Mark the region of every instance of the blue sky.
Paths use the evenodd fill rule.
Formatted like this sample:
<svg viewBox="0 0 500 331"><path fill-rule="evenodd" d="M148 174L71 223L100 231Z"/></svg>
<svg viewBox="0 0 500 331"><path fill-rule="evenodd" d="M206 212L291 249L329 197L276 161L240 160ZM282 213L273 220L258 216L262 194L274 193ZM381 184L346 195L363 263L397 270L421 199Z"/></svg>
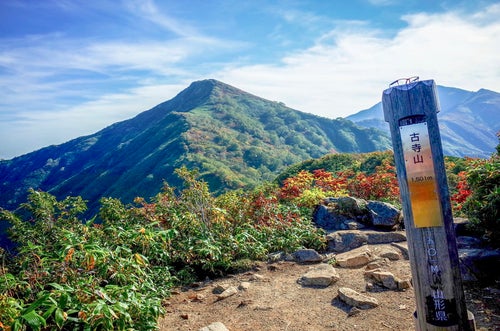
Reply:
<svg viewBox="0 0 500 331"><path fill-rule="evenodd" d="M380 100L382 91L395 79L417 75L422 79L434 79L437 84L475 91L483 87L500 92L500 1L462 0L357 0L303 1L155 0L0 0L0 158L8 159L53 144L59 144L76 137L93 133L115 122L129 118L173 97L193 81L214 78L259 96L284 103L291 108L331 118L344 117L370 107Z"/></svg>

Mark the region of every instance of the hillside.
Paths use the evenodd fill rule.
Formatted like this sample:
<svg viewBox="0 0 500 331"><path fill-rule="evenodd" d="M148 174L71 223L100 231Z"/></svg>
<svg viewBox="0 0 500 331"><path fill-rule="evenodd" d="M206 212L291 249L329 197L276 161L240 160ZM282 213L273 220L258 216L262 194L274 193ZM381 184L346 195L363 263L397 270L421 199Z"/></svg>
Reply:
<svg viewBox="0 0 500 331"><path fill-rule="evenodd" d="M462 157L467 156L488 158L494 151L497 141L496 134L500 129L500 93L483 89L476 92L471 92L456 88L437 86L441 110L438 114L438 119L442 138L443 150L445 155ZM346 118L366 128L377 128L389 134L389 125L384 120L383 112L381 103L378 103L370 108L359 112Z"/></svg>
<svg viewBox="0 0 500 331"><path fill-rule="evenodd" d="M24 200L28 188L42 189L60 198L67 196L80 196L89 201L89 211L96 211L99 197L108 196L119 198L126 203L130 202L137 196L148 198L160 191L165 181L174 186L180 185L180 180L174 174L174 169L184 166L198 170L214 192L221 192L227 189L254 187L265 180L272 180L281 171L290 165L307 159L316 158L332 152L365 152L390 149L390 138L378 130L362 128L347 120L324 118L294 110L281 103L266 100L215 80L196 81L172 99L138 115L131 119L114 124L92 135L80 137L60 145L52 146L9 160L0 161L0 207L12 208Z"/></svg>

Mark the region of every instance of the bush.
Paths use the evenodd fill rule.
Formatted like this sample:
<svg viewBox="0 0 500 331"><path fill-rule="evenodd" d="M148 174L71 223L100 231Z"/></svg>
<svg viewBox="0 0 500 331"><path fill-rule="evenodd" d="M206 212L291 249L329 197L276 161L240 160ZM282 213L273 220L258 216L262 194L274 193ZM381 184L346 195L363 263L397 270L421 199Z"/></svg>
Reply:
<svg viewBox="0 0 500 331"><path fill-rule="evenodd" d="M157 319L163 312L160 301L168 292L171 283L167 265L158 264L157 252L166 248L167 240L153 223L139 223L117 218L113 221L98 225L90 221L84 224L76 217L86 209L85 202L80 198L69 197L60 202L48 193L31 190L28 202L21 207L26 211L26 219L2 209L0 217L11 224L11 237L17 244L16 256L9 257L8 268L3 268L0 280L0 310L0 325L10 325L13 330L89 329L116 330L135 329L148 330L155 329ZM104 201L103 213L116 216L123 211L116 201Z"/></svg>
<svg viewBox="0 0 500 331"><path fill-rule="evenodd" d="M497 148L497 153L487 160L477 160L473 161L467 171L467 182L469 188L472 192L463 205L463 211L469 217L473 229L485 236L492 245L496 246L500 246L500 154L500 143Z"/></svg>

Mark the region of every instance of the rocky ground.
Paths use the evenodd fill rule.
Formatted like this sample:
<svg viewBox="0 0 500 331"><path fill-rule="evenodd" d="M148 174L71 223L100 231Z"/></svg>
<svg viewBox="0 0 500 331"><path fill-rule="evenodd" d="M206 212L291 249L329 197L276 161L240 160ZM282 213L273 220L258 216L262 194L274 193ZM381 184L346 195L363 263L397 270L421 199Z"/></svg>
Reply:
<svg viewBox="0 0 500 331"><path fill-rule="evenodd" d="M176 289L171 297L166 303L166 316L160 320L160 330L201 330L226 330L222 328L207 328L211 323L220 322L230 331L263 330L310 331L333 330L414 330L413 314L415 310L415 300L413 290L408 282L410 275L409 261L404 258L404 242L397 247L391 244L367 245L350 252L335 255L335 263L326 256L322 256L322 261L315 261L311 255L297 259L286 258L282 259L275 258L275 262L260 262L250 271L219 279L194 284L190 287ZM498 283L493 283L486 286L468 284L465 289L468 309L473 312L478 330L500 330L500 293ZM347 304L344 298L338 295L346 288L352 289L361 295L369 296L369 302ZM357 255L357 262L353 262L353 255ZM335 264L334 274L329 268ZM318 272L320 266L327 267ZM364 256L370 258L362 262ZM353 308L353 304L357 305L361 308ZM379 270L380 276L374 276ZM393 276L386 277L388 273Z"/></svg>

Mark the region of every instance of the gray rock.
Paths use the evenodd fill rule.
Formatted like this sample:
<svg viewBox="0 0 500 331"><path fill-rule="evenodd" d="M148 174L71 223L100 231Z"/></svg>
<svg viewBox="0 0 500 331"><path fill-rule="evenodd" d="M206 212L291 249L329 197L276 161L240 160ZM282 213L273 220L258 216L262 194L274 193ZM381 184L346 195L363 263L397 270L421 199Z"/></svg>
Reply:
<svg viewBox="0 0 500 331"><path fill-rule="evenodd" d="M396 278L392 273L387 271L383 271L379 269L374 269L376 270L372 270L365 272L365 277L375 281L378 284L388 289L394 290L398 289L398 285L399 279Z"/></svg>
<svg viewBox="0 0 500 331"><path fill-rule="evenodd" d="M397 208L390 204L385 202L377 201L368 201L367 207L369 211L372 218L372 225L376 227L387 229L391 229L395 228L399 226L401 221L401 212Z"/></svg>
<svg viewBox="0 0 500 331"><path fill-rule="evenodd" d="M306 286L311 286L326 287L338 281L340 277L337 272L332 266L328 264L323 263L316 266L301 277L298 281L301 285Z"/></svg>
<svg viewBox="0 0 500 331"><path fill-rule="evenodd" d="M367 264L365 270L369 270L380 269L388 267L389 264L387 259L383 258L385 259L381 259L375 260Z"/></svg>
<svg viewBox="0 0 500 331"><path fill-rule="evenodd" d="M318 252L313 249L299 249L301 250L297 250L294 254L293 253L295 261L296 261L300 263L311 263L320 262L324 259L323 258Z"/></svg>
<svg viewBox="0 0 500 331"><path fill-rule="evenodd" d="M377 307L379 304L378 300L372 297L359 293L352 289L346 287L342 287L338 289L338 294L340 299L349 305L353 306L360 309L369 309Z"/></svg>
<svg viewBox="0 0 500 331"><path fill-rule="evenodd" d="M344 231L338 231L331 233L326 236L327 243L327 247L329 251L338 252L344 252L362 246L368 242L368 237L364 231L362 232L359 230L346 230Z"/></svg>
<svg viewBox="0 0 500 331"><path fill-rule="evenodd" d="M313 221L317 226L327 230L336 230L359 229L364 227L363 223L369 223L371 219L368 209L366 208L367 202L364 200L351 197L341 197L331 198L325 198L316 208L313 214Z"/></svg>
<svg viewBox="0 0 500 331"><path fill-rule="evenodd" d="M382 247L377 251L375 252L379 257L386 258L392 261L396 261L402 259L402 255L400 251L392 248L390 247Z"/></svg>
<svg viewBox="0 0 500 331"><path fill-rule="evenodd" d="M408 260L409 258L408 246L406 242L391 242L390 244L394 247L398 248L400 251L404 259Z"/></svg>
<svg viewBox="0 0 500 331"><path fill-rule="evenodd" d="M385 232L371 231L367 234L368 236L368 244L378 244L407 241L406 240L406 235L404 231L390 232Z"/></svg>
<svg viewBox="0 0 500 331"><path fill-rule="evenodd" d="M220 284L216 286L215 286L212 291L213 294L217 294L217 295L222 293L230 287L230 285L228 284Z"/></svg>
<svg viewBox="0 0 500 331"><path fill-rule="evenodd" d="M482 242L479 238L468 236L460 236L456 237L456 238L458 250L459 249L465 248L466 249L477 248L481 246Z"/></svg>
<svg viewBox="0 0 500 331"><path fill-rule="evenodd" d="M345 222L350 220L346 217L335 212L327 206L323 205L320 205L315 208L313 215L313 221L316 225L316 226L326 230L338 230L345 229L344 221Z"/></svg>
<svg viewBox="0 0 500 331"><path fill-rule="evenodd" d="M367 208L367 203L365 200L357 198L347 196L345 197L327 198L323 199L323 204L330 206L334 208L344 215L354 218L361 216L361 217L365 217L368 211Z"/></svg>
<svg viewBox="0 0 500 331"><path fill-rule="evenodd" d="M221 293L217 295L217 300L222 300L227 298L238 293L238 289L234 286L232 286L228 288Z"/></svg>
<svg viewBox="0 0 500 331"><path fill-rule="evenodd" d="M400 226L402 222L402 218L400 210L388 203L377 201L372 201L368 202L364 200L351 197L330 197L324 199L315 209L313 216L313 221L317 226L327 230L336 230L361 229L367 226L384 229L385 230L394 229Z"/></svg>
<svg viewBox="0 0 500 331"><path fill-rule="evenodd" d="M498 273L497 266L500 265L500 250L484 249L475 248L475 249L458 249L460 264L460 268L463 280L466 282L470 281L473 282L477 281L488 282L494 280L498 277Z"/></svg>
<svg viewBox="0 0 500 331"><path fill-rule="evenodd" d="M391 232L383 231L385 232L370 230L345 230L343 231L338 231L330 233L326 236L328 251L339 252L343 252L348 251L366 244L380 244L406 241L406 234L402 231Z"/></svg>
<svg viewBox="0 0 500 331"><path fill-rule="evenodd" d="M359 247L359 248L343 253L336 255L336 262L340 267L349 268L354 268L363 266L374 260L372 253L368 247Z"/></svg>
<svg viewBox="0 0 500 331"><path fill-rule="evenodd" d="M284 258L285 253L283 252L272 252L274 253L269 253L267 257L268 257L268 261L272 263L273 262L277 262L283 260Z"/></svg>

